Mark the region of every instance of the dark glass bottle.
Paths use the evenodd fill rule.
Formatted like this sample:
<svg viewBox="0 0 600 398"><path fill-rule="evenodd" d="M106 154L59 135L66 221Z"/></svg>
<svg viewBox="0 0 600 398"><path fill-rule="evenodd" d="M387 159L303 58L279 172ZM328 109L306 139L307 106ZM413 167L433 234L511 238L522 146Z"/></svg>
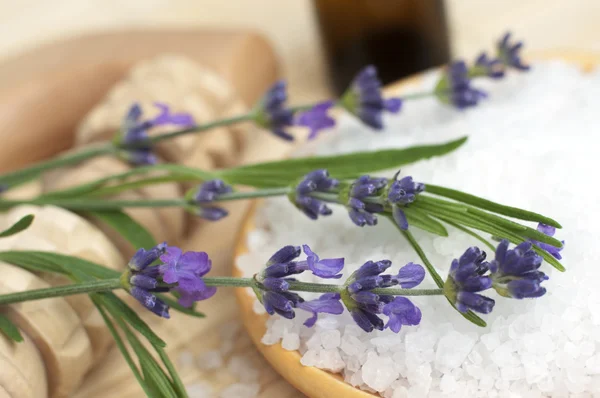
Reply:
<svg viewBox="0 0 600 398"><path fill-rule="evenodd" d="M357 72L365 66L371 64L377 67L381 80L385 84L434 66L446 63L450 56L447 26L443 0L314 0L323 43L328 60L333 87L337 94L341 94Z"/></svg>

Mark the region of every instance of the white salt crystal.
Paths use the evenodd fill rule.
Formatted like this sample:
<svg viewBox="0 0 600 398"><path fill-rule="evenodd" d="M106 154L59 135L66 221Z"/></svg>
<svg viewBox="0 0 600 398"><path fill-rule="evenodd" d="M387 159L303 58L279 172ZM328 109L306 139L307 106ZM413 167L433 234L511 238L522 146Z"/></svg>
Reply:
<svg viewBox="0 0 600 398"><path fill-rule="evenodd" d="M341 350L348 355L355 356L361 353L365 350L365 347L361 340L359 340L356 336L350 335L345 334L342 340L341 345Z"/></svg>
<svg viewBox="0 0 600 398"><path fill-rule="evenodd" d="M394 363L390 357L384 356L379 357L370 357L365 363L362 368L362 378L367 385L377 391L383 391L388 388L391 383L400 375L396 372L394 367Z"/></svg>
<svg viewBox="0 0 600 398"><path fill-rule="evenodd" d="M600 354L596 354L588 359L585 363L587 374L594 375L600 375Z"/></svg>
<svg viewBox="0 0 600 398"><path fill-rule="evenodd" d="M300 338L298 334L296 333L285 333L282 340L281 344L284 349L290 351L294 351L299 349L300 345Z"/></svg>
<svg viewBox="0 0 600 398"><path fill-rule="evenodd" d="M188 394L189 398L214 398L213 390L212 386L207 383L200 382L191 384L185 386L187 394Z"/></svg>
<svg viewBox="0 0 600 398"><path fill-rule="evenodd" d="M441 379L440 385L440 389L443 393L447 394L451 393L455 391L457 387L456 379L450 374L444 374Z"/></svg>
<svg viewBox="0 0 600 398"><path fill-rule="evenodd" d="M206 370L211 370L219 368L223 365L223 357L220 351L214 350L203 352L203 353L199 355L197 362L199 368Z"/></svg>
<svg viewBox="0 0 600 398"><path fill-rule="evenodd" d="M340 355L338 349L327 350L323 349L320 353L319 358L319 363L318 367L322 369L328 370L334 372L338 372L342 370L345 364Z"/></svg>
<svg viewBox="0 0 600 398"><path fill-rule="evenodd" d="M324 331L320 334L321 340L321 344L325 350L329 350L334 349L340 346L341 336L340 331L336 329L328 330Z"/></svg>
<svg viewBox="0 0 600 398"><path fill-rule="evenodd" d="M221 398L255 398L258 394L260 390L260 386L256 383L235 383L222 390L219 396Z"/></svg>
<svg viewBox="0 0 600 398"><path fill-rule="evenodd" d="M523 377L524 377L524 369L521 367L510 366L506 366L501 368L501 376L503 380L509 381L513 381L518 380Z"/></svg>
<svg viewBox="0 0 600 398"><path fill-rule="evenodd" d="M400 386L395 389L391 398L407 398L409 397L407 388L403 386Z"/></svg>
<svg viewBox="0 0 600 398"><path fill-rule="evenodd" d="M500 335L496 332L491 332L493 333L488 333L481 336L481 340L482 342L486 347L489 351L493 351L496 348L501 344Z"/></svg>
<svg viewBox="0 0 600 398"><path fill-rule="evenodd" d="M319 351L310 349L302 356L301 360L301 364L305 366L315 366L320 363L319 362Z"/></svg>
<svg viewBox="0 0 600 398"><path fill-rule="evenodd" d="M450 370L462 364L470 352L475 343L474 339L468 336L455 331L451 331L443 336L439 341L436 352L436 367L441 370Z"/></svg>
<svg viewBox="0 0 600 398"><path fill-rule="evenodd" d="M549 348L553 346L552 340L550 336L544 333L538 332L528 333L523 336L523 343L525 350L535 354L541 355L547 352Z"/></svg>

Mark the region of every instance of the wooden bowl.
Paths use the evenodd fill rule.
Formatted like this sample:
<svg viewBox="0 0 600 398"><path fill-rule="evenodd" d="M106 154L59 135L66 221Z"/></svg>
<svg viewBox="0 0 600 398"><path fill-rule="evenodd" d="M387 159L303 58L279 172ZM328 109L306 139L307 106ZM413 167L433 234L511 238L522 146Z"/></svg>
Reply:
<svg viewBox="0 0 600 398"><path fill-rule="evenodd" d="M282 348L281 344L269 345L264 345L261 340L266 331L266 322L269 318L269 314L257 315L253 310L254 296L249 294L245 289L236 289L236 295L245 327L257 348L279 374L294 386L308 396L314 398L342 397L349 398L362 398L378 396L362 390L357 389L345 382L339 374L335 374L313 367L307 367L300 364L301 356L298 351L288 351ZM541 60L549 60L554 59L566 61L579 65L584 73L591 71L600 63L600 54L594 54L575 52L559 53L543 52L530 55L532 59ZM239 277L244 276L237 266L235 259L248 252L247 239L249 232L255 228L255 215L260 203L256 201L250 207L238 237L233 265L233 275ZM402 80L386 88L387 93L400 92L408 86L416 83L421 79L421 75L415 75Z"/></svg>

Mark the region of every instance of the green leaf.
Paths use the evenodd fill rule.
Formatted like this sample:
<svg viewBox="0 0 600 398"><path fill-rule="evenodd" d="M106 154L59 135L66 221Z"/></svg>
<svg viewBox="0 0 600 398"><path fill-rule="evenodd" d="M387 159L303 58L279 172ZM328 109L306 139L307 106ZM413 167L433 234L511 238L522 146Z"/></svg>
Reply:
<svg viewBox="0 0 600 398"><path fill-rule="evenodd" d="M527 240L525 238L510 230L490 223L484 220L479 220L470 214L448 211L450 210L429 206L422 202L420 203L415 202L412 206L417 206L437 218L447 221L454 222L489 233L502 239L506 239L515 244L519 244ZM553 267L562 272L566 270L560 262L547 252L534 245L533 249L539 254Z"/></svg>
<svg viewBox="0 0 600 398"><path fill-rule="evenodd" d="M166 343L161 338L155 334L149 326L140 318L138 314L112 292L108 292L106 293L101 293L104 299L105 306L110 309L111 312L126 320L130 325L147 339L153 345L159 347L166 347Z"/></svg>
<svg viewBox="0 0 600 398"><path fill-rule="evenodd" d="M117 193L124 190L133 189L156 183L188 181L204 181L216 178L216 174L199 169L173 164L156 164L158 165L139 167L135 168L122 173L113 175L63 190L46 193L37 198L42 199L67 198L73 198L88 195L105 195ZM129 180L133 177L141 176L152 173L151 177ZM159 176L155 175L158 173L162 174Z"/></svg>
<svg viewBox="0 0 600 398"><path fill-rule="evenodd" d="M412 207L408 207L403 209L406 215L409 225L415 227L422 229L428 232L433 233L440 236L447 237L448 233L445 227L440 223L436 220L432 218L426 213L422 211L417 208Z"/></svg>
<svg viewBox="0 0 600 398"><path fill-rule="evenodd" d="M157 347L155 347L156 350L170 375L173 382L173 386L177 391L178 397L183 397L187 395L186 389L173 364L164 349Z"/></svg>
<svg viewBox="0 0 600 398"><path fill-rule="evenodd" d="M12 323L4 314L0 314L0 331L13 341L18 342L22 342L23 338L17 326Z"/></svg>
<svg viewBox="0 0 600 398"><path fill-rule="evenodd" d="M10 236L18 233L28 228L32 223L34 219L34 215L26 215L10 227L4 231L0 232L0 238Z"/></svg>
<svg viewBox="0 0 600 398"><path fill-rule="evenodd" d="M437 145L414 146L402 149L392 149L368 152L360 152L341 155L300 158L242 166L235 168L217 171L218 176L231 183L243 184L258 187L279 187L287 185L311 171L323 168L327 169L330 174L340 179L346 179L356 177L362 174L395 168L428 158L445 155L455 150L467 141L467 136L457 140Z"/></svg>
<svg viewBox="0 0 600 398"><path fill-rule="evenodd" d="M502 205L467 193L431 184L426 184L426 192L456 200L477 207L507 216L523 220L541 223L559 228L563 228L557 221L534 212L529 211L513 207Z"/></svg>
<svg viewBox="0 0 600 398"><path fill-rule="evenodd" d="M35 251L5 251L0 253L0 260L24 268L33 272L47 272L71 275L80 272L86 275L101 279L110 279L120 277L120 272L80 258L51 252Z"/></svg>
<svg viewBox="0 0 600 398"><path fill-rule="evenodd" d="M452 226L453 227L464 232L478 240L484 244L493 252L495 252L496 248L487 240L480 235L473 231L461 225L451 221L445 220L444 221L445 223Z"/></svg>
<svg viewBox="0 0 600 398"><path fill-rule="evenodd" d="M121 235L137 249L142 248L149 249L153 247L157 244L154 238L146 229L124 212L116 210L118 211L89 211L87 213L99 219L107 224Z"/></svg>
<svg viewBox="0 0 600 398"><path fill-rule="evenodd" d="M145 377L145 382L156 388L160 394L159 397L170 397L177 398L178 396L173 387L171 382L163 370L158 365L155 360L139 340L129 329L126 325L122 325L122 329L125 331L126 337L138 357L139 362Z"/></svg>
<svg viewBox="0 0 600 398"><path fill-rule="evenodd" d="M156 294L156 295L173 309L184 314L195 317L200 318L204 318L205 314L197 311L193 308L189 308L181 306L177 301L173 299L166 295Z"/></svg>
<svg viewBox="0 0 600 398"><path fill-rule="evenodd" d="M112 321L109 317L103 305L103 300L101 296L96 294L89 295L91 296L93 302L100 313L110 332L116 343L118 348L132 371L138 382L143 389L147 396L152 397L152 394L149 390L140 372L128 351L122 339Z"/></svg>

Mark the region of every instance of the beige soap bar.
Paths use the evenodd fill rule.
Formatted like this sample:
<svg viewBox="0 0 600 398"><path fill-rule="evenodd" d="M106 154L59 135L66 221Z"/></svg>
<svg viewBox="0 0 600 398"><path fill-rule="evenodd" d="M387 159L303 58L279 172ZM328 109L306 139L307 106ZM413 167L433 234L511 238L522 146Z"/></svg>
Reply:
<svg viewBox="0 0 600 398"><path fill-rule="evenodd" d="M19 328L31 338L40 352L43 358L48 378L49 397L67 397L81 382L83 377L92 366L92 353L91 344L79 317L64 298L52 298L42 300L19 303L4 307L3 311ZM0 272L3 276L0 280L0 294L50 287L47 283L30 272L6 263L0 263Z"/></svg>
<svg viewBox="0 0 600 398"><path fill-rule="evenodd" d="M8 238L0 239L0 250L25 250L48 251L79 257L116 270L122 270L125 266L125 261L114 245L92 224L79 216L64 209L51 206L20 206L12 209L0 216L0 228L5 228L27 214L35 215L34 223L26 230ZM91 343L93 361L96 362L106 354L106 350L113 344L112 338L101 317L87 296L83 295L65 297L65 299L79 317ZM42 278L51 285L58 285L72 283L67 278L54 274L42 274Z"/></svg>
<svg viewBox="0 0 600 398"><path fill-rule="evenodd" d="M10 340L0 333L0 397L19 398L44 398L48 396L45 365L39 352L33 342L26 334L22 332L24 341L17 343Z"/></svg>

